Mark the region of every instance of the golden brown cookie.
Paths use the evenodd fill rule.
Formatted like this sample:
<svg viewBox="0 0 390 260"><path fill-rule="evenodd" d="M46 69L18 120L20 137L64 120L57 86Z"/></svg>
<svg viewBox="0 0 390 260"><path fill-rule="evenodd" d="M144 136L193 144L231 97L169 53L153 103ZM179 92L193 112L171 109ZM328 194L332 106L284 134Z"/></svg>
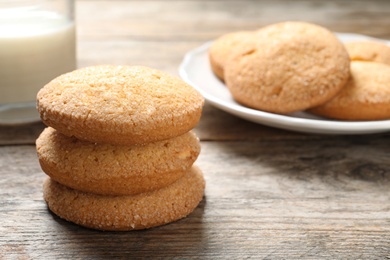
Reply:
<svg viewBox="0 0 390 260"><path fill-rule="evenodd" d="M185 217L193 211L202 199L204 191L205 183L202 174L198 168L193 167L182 177L172 184L164 188L155 191L132 196L108 196L86 193L69 188L54 181L49 178L45 181L43 190L44 198L50 210L60 217L76 224L90 228L101 230L122 231L144 229L162 225L172 222Z"/></svg>
<svg viewBox="0 0 390 260"><path fill-rule="evenodd" d="M37 96L37 107L43 122L68 136L74 136L82 140L100 143L123 144L136 144L145 143L168 139L186 133L196 125L200 118L204 101L203 97L193 88L179 79L158 70L140 66L111 66L107 65L83 68L60 76L53 80L41 89Z"/></svg>
<svg viewBox="0 0 390 260"><path fill-rule="evenodd" d="M338 95L328 102L320 106L309 110L313 113L327 117L336 119L351 120L373 120L390 119L390 66L385 64L374 62L367 62L353 61L351 64L351 78L343 89Z"/></svg>
<svg viewBox="0 0 390 260"><path fill-rule="evenodd" d="M200 151L199 139L191 132L167 140L141 145L135 145L129 146L121 145L99 144L83 141L63 135L49 126L42 133L36 142L38 157L42 170L54 180L69 187L90 193L113 195L131 195L154 190L167 186L183 176L192 165L198 156Z"/></svg>
<svg viewBox="0 0 390 260"><path fill-rule="evenodd" d="M371 61L383 63L390 65L390 47L384 43L373 41L358 41L354 42L346 43L345 46L349 54L352 61Z"/></svg>
<svg viewBox="0 0 390 260"><path fill-rule="evenodd" d="M306 109L323 103L337 94L345 84L349 76L349 56L343 45L333 33L322 27L312 24L301 22L286 22L267 26L256 32L256 41L252 42L251 49L238 52L227 61L225 68L225 82L235 100L249 107L270 112L283 114Z"/></svg>
<svg viewBox="0 0 390 260"><path fill-rule="evenodd" d="M214 41L210 47L208 51L211 68L217 77L223 81L224 79L224 68L227 58L233 53L235 48L245 48L246 42L252 38L254 33L250 31L238 31L236 32L229 33L221 36Z"/></svg>

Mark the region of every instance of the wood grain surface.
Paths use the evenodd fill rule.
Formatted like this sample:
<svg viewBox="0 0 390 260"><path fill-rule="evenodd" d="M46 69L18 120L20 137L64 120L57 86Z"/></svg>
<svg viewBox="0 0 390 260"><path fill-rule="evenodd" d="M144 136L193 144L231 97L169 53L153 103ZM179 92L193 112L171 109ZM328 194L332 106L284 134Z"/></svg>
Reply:
<svg viewBox="0 0 390 260"><path fill-rule="evenodd" d="M143 231L127 232L104 232L86 229L60 219L49 211L42 197L42 182L46 177L40 168L35 151L34 141L45 126L39 122L26 125L0 127L0 259L255 259L390 259L390 133L351 136L308 134L297 133L264 126L242 120L206 104L201 120L195 131L201 139L202 152L196 163L204 172L206 183L205 197L194 212L186 218L171 224ZM142 64L178 75L177 68L186 52L224 33L237 30L254 29L267 24L287 20L302 20L320 24L334 31L360 33L390 40L390 0L357 1L349 0L298 0L254 1L212 0L118 1L76 0L76 15L78 30L78 67L100 64Z"/></svg>

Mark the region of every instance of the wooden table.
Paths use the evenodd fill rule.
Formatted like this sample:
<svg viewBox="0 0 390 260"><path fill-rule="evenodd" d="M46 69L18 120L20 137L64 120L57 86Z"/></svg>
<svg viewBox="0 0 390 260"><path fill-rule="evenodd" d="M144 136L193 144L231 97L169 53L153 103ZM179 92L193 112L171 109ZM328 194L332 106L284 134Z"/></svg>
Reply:
<svg viewBox="0 0 390 260"><path fill-rule="evenodd" d="M168 225L148 230L131 232L103 232L86 229L64 221L49 212L42 198L42 183L46 175L40 170L33 143L44 127L42 123L0 128L0 259L94 259L119 257L126 259L142 258L257 259L390 259L390 133L355 136L343 136L295 133L244 121L206 104L201 121L196 130L201 140L202 152L197 162L204 173L207 184L204 200L189 217ZM226 32L253 29L268 24L286 20L304 20L320 24L334 31L360 33L390 40L390 0L357 1L337 0L293 0L257 1L253 0L119 1L76 0L76 16L78 27L78 55L79 67L100 64L142 64L178 75L177 68L186 52Z"/></svg>

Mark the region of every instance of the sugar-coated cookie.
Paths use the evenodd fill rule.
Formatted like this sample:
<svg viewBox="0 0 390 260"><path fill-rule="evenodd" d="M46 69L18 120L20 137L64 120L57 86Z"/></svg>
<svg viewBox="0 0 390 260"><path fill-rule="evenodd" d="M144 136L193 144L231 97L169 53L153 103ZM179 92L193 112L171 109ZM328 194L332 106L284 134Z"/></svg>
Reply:
<svg viewBox="0 0 390 260"><path fill-rule="evenodd" d="M51 128L47 127L36 141L37 153L42 170L54 180L69 187L83 191L99 194L118 195L131 195L154 190L167 186L183 176L192 165L198 156L200 151L199 139L191 132L167 140L141 145L134 145L130 146L122 145L98 144L79 140L73 137L68 137Z"/></svg>
<svg viewBox="0 0 390 260"><path fill-rule="evenodd" d="M210 64L212 70L219 79L224 80L224 69L226 61L231 54L233 53L235 48L245 48L247 41L252 39L254 32L248 31L238 31L236 32L229 33L221 36L213 42L209 49L209 52L208 52Z"/></svg>
<svg viewBox="0 0 390 260"><path fill-rule="evenodd" d="M372 41L359 41L355 42L351 42L344 44L349 54L352 61L371 61L383 63L390 65L390 46L380 42Z"/></svg>
<svg viewBox="0 0 390 260"><path fill-rule="evenodd" d="M107 65L83 68L60 76L50 82L39 91L37 97L37 107L43 122L68 136L74 136L79 139L99 143L124 144L136 144L145 143L168 139L186 133L196 125L200 118L204 101L203 97L193 88L179 79L161 71L141 66L111 66Z"/></svg>
<svg viewBox="0 0 390 260"><path fill-rule="evenodd" d="M390 66L382 63L354 61L351 64L351 78L341 92L331 100L320 106L309 110L313 113L327 117L336 119L351 120L373 120L390 119Z"/></svg>
<svg viewBox="0 0 390 260"><path fill-rule="evenodd" d="M175 182L167 187L155 191L132 196L111 196L97 195L83 192L69 188L54 181L49 178L45 181L43 190L44 198L50 210L60 217L76 224L90 228L101 230L122 231L144 229L162 225L172 222L185 217L193 211L202 199L204 191L205 183L202 174L198 168L192 167L185 175Z"/></svg>
<svg viewBox="0 0 390 260"><path fill-rule="evenodd" d="M348 54L344 46L333 33L326 29L317 25L301 22L284 22L263 27L256 32L256 40L251 43L251 49L246 48L242 52L237 51L226 63L224 74L226 84L235 100L244 105L253 108L270 112L284 114L313 107L325 102L337 94L345 84L348 79L350 62Z"/></svg>

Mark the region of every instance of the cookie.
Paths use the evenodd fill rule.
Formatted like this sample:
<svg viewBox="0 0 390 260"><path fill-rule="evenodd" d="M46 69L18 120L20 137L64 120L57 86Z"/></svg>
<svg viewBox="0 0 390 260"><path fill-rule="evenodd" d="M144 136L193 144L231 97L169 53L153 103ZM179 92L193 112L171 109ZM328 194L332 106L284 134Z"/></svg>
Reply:
<svg viewBox="0 0 390 260"><path fill-rule="evenodd" d="M37 95L37 107L43 122L67 136L74 136L79 139L98 143L123 144L132 145L158 141L167 139L184 134L194 127L198 122L200 118L204 101L203 97L193 88L179 79L161 71L141 66L111 66L107 65L83 68L57 77L42 88Z"/></svg>
<svg viewBox="0 0 390 260"><path fill-rule="evenodd" d="M285 114L309 108L323 103L335 96L342 88L348 79L350 62L348 54L343 45L333 33L322 27L312 24L301 22L285 22L267 26L256 32L256 41L251 42L251 48L236 52L226 63L224 76L226 84L235 100L244 105L256 109L276 113Z"/></svg>
<svg viewBox="0 0 390 260"><path fill-rule="evenodd" d="M338 95L328 102L318 107L311 109L310 112L326 117L337 119L350 120L375 120L390 119L390 66L385 64L374 62L369 62L353 61L351 64L351 78L343 89Z"/></svg>
<svg viewBox="0 0 390 260"><path fill-rule="evenodd" d="M121 231L145 229L166 224L185 217L193 211L202 199L204 191L205 183L202 174L198 168L193 167L182 177L172 184L162 189L133 196L109 196L92 194L83 192L69 188L54 181L49 178L45 181L43 190L44 198L50 210L60 217L69 221L85 227L101 230Z"/></svg>
<svg viewBox="0 0 390 260"><path fill-rule="evenodd" d="M346 43L345 46L349 54L352 61L371 61L383 63L390 65L390 47L384 43L373 41L358 41L354 42Z"/></svg>
<svg viewBox="0 0 390 260"><path fill-rule="evenodd" d="M231 55L235 48L245 48L246 42L252 38L254 33L250 31L239 31L230 33L221 36L213 42L209 49L208 53L209 57L210 65L212 70L217 77L223 81L224 81L224 69L226 61L230 55Z"/></svg>
<svg viewBox="0 0 390 260"><path fill-rule="evenodd" d="M36 141L37 153L42 170L54 180L69 187L83 191L99 194L118 195L132 195L162 188L172 183L184 175L198 157L200 150L199 140L193 133L189 132L183 135L166 140L142 145L134 145L130 146L122 145L98 144L79 140L73 137L68 137L51 128L47 127Z"/></svg>

